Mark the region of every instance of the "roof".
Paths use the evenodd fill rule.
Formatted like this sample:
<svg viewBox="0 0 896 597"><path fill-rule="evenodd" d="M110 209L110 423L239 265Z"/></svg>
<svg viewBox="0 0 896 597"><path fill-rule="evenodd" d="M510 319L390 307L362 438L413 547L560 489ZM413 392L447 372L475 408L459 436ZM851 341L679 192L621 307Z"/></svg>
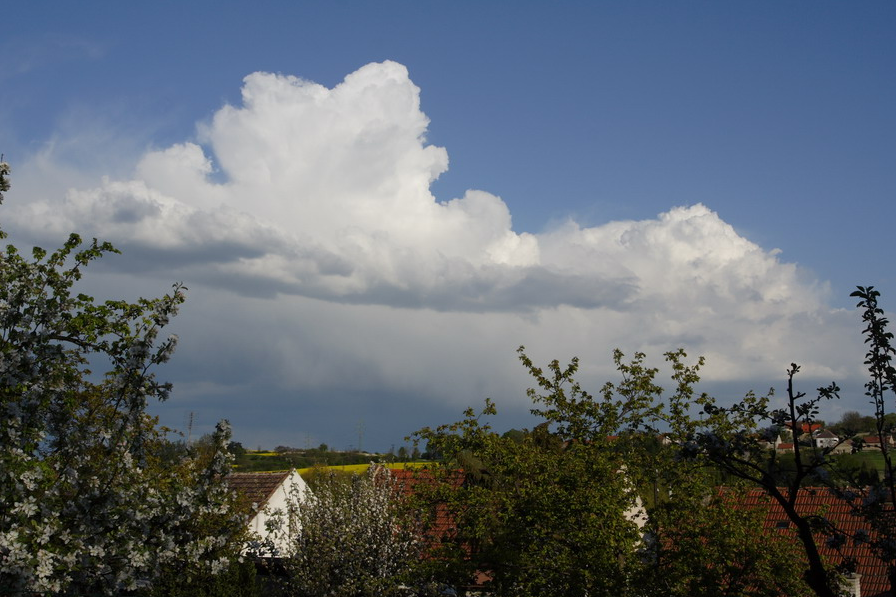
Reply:
<svg viewBox="0 0 896 597"><path fill-rule="evenodd" d="M406 469L389 469L390 477L395 480L397 490L404 496L409 496L420 493L417 488L423 486L433 489L441 482L447 482L456 489L463 484L464 477L462 471L457 471L453 474L449 474L445 479L437 480L430 471ZM432 518L429 523L425 538L432 548L443 540L453 535L456 531L456 526L453 517L449 512L447 506L442 503L433 504Z"/></svg>
<svg viewBox="0 0 896 597"><path fill-rule="evenodd" d="M796 423L792 421L788 421L784 423L784 426L794 431L798 425L802 433L809 433L817 430L821 428L823 424L816 422L802 422Z"/></svg>
<svg viewBox="0 0 896 597"><path fill-rule="evenodd" d="M839 437L832 432L826 429L818 430L814 435L816 439L834 439Z"/></svg>
<svg viewBox="0 0 896 597"><path fill-rule="evenodd" d="M283 471L281 472L254 472L232 473L226 478L229 487L258 507L263 506L293 471Z"/></svg>
<svg viewBox="0 0 896 597"><path fill-rule="evenodd" d="M826 544L824 536L816 535L816 539L821 555L836 564L844 558L854 558L857 565L856 572L861 575L861 596L866 597L891 597L886 567L882 561L873 554L867 543L857 545L851 540L841 547L839 552ZM849 503L843 499L836 496L827 488L804 488L799 492L796 504L796 511L803 516L820 512L840 530L849 535L854 535L859 529L864 529L872 536L869 525L861 517L854 514ZM764 529L772 529L789 536L798 541L794 526L789 520L780 505L761 489L752 489L744 496L744 502L747 507L766 510Z"/></svg>
<svg viewBox="0 0 896 597"><path fill-rule="evenodd" d="M425 493L427 489L436 489L439 484L446 484L456 490L464 484L465 474L462 470L433 472L425 469L389 469L390 477L395 480L396 488L403 496L408 497ZM437 502L431 503L430 518L420 537L431 553L426 557L439 557L433 555L440 545L455 539L458 531L456 522L446 503ZM466 588L479 591L491 578L490 573L481 571L475 572ZM468 555L472 549L465 543L460 546Z"/></svg>
<svg viewBox="0 0 896 597"><path fill-rule="evenodd" d="M403 495L410 495L414 494L417 487L423 485L430 487L434 487L440 483L449 483L453 488L457 488L463 485L465 478L464 472L460 470L452 471L442 476L434 475L432 471L422 468L412 469L408 468L406 469L388 469L390 474L390 478L394 480L397 487Z"/></svg>

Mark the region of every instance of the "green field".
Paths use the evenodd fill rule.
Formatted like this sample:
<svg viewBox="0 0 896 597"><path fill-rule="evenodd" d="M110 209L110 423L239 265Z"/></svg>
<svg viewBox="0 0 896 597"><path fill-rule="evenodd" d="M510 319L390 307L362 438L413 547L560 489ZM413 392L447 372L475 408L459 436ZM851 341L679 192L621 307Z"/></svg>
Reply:
<svg viewBox="0 0 896 597"><path fill-rule="evenodd" d="M838 457L840 459L851 464L861 466L862 463L866 463L876 469L883 475L884 469L884 460L883 455L878 449L866 449L865 451L853 454L845 454Z"/></svg>
<svg viewBox="0 0 896 597"><path fill-rule="evenodd" d="M371 461L376 462L394 460L394 455L335 451L314 449L304 450L272 451L267 450L251 451L244 450L235 454L235 459L233 469L240 472L261 472L310 468L316 466L360 465L365 468Z"/></svg>

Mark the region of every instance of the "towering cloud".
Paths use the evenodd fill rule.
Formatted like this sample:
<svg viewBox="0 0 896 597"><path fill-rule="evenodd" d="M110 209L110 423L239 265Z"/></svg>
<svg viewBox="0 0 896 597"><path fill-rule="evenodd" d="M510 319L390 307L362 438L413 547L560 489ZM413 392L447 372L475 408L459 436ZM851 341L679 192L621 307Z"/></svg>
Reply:
<svg viewBox="0 0 896 597"><path fill-rule="evenodd" d="M603 360L613 346L659 352L682 345L710 356L710 376L722 380L758 375L778 377L790 360L802 360L818 375L845 373L838 351L843 345L844 315L826 311L823 286L805 280L798 268L744 238L705 205L675 207L651 220L612 222L589 228L570 221L535 234L515 232L507 203L486 191L470 190L462 197L442 202L431 194L431 183L449 167L446 149L426 144L427 118L420 108L420 94L403 65L388 62L364 66L332 89L294 77L258 72L244 78L241 106L224 106L199 128L197 138L140 156L130 179L104 180L93 188L74 189L58 200L33 198L3 208L8 223L37 237L58 237L72 230L111 240L126 252L120 266L132 274L161 270L166 278L232 293L233 300L268 300L270 314L291 312L294 321L287 327L273 315L256 332L284 347L282 368L266 373L298 387L328 378L321 368L304 375L295 366L294 354L328 354L355 364L360 377L385 384L400 377L402 390L441 399L447 392L443 364L448 360L465 369L460 394L466 398L501 381L504 369L488 361L497 352L512 363L517 343L537 344L540 352L557 356L590 353ZM351 343L319 327L321 321L352 326ZM401 349L378 352L363 348L386 335ZM314 308L298 311L290 300L316 299ZM301 332L300 347L290 334Z"/></svg>

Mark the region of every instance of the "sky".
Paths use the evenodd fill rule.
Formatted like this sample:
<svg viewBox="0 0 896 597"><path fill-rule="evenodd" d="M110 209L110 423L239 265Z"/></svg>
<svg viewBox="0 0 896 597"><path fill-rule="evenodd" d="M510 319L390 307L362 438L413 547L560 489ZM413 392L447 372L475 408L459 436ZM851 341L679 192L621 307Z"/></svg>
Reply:
<svg viewBox="0 0 896 597"><path fill-rule="evenodd" d="M834 421L846 410L872 411L863 392L861 325L850 292L858 285L875 285L886 309L896 308L896 268L891 231L896 212L896 5L891 2L265 2L161 2L15 3L5 8L0 44L0 150L13 168L12 188L0 210L0 225L17 245L59 246L71 231L111 241L123 252L92 265L83 288L101 298L159 297L178 281L188 286L187 302L169 329L180 338L174 359L157 372L176 388L169 402L150 406L163 424L184 431L192 412L194 436L226 417L245 447L312 446L389 450L418 428L452 422L490 396L498 405L497 429L532 426L526 389L534 384L515 353L521 344L538 364L581 358L580 381L594 393L615 375L612 351L646 352L649 364L662 368L664 352L684 347L692 360L706 356L700 388L727 404L749 392L778 388L772 403L783 406L786 368L794 361L802 366L797 386L808 392L835 379L843 389L841 400L823 405L822 416Z"/></svg>

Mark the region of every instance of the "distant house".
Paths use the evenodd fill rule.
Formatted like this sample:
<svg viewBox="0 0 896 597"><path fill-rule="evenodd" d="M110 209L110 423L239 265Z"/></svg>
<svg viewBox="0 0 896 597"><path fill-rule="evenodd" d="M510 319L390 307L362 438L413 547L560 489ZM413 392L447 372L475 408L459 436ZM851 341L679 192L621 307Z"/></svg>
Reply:
<svg viewBox="0 0 896 597"><path fill-rule="evenodd" d="M794 452L794 444L791 442L780 442L775 449L779 453Z"/></svg>
<svg viewBox="0 0 896 597"><path fill-rule="evenodd" d="M273 549L263 548L262 555L277 557L289 553L294 531L284 524L282 532L273 532L268 527L268 522L279 516L285 521L290 511L309 491L306 483L294 469L290 471L273 472L231 473L228 477L228 484L236 493L250 505L251 516L248 522L248 530L262 542L269 541Z"/></svg>
<svg viewBox="0 0 896 597"><path fill-rule="evenodd" d="M835 446L831 452L833 454L837 454L852 453L854 446L852 440L848 439Z"/></svg>
<svg viewBox="0 0 896 597"><path fill-rule="evenodd" d="M873 435L869 435L861 438L863 441L865 446L872 448L881 449L882 444L882 440L881 436ZM890 448L894 447L894 441L892 436L887 435L882 438L886 443L886 447Z"/></svg>
<svg viewBox="0 0 896 597"><path fill-rule="evenodd" d="M759 440L759 448L766 450L777 450L779 446L783 443L783 441L780 434L777 434L773 441L767 440Z"/></svg>
<svg viewBox="0 0 896 597"><path fill-rule="evenodd" d="M813 445L817 448L832 448L838 445L839 441L839 437L827 429L819 429L812 433L812 439Z"/></svg>

